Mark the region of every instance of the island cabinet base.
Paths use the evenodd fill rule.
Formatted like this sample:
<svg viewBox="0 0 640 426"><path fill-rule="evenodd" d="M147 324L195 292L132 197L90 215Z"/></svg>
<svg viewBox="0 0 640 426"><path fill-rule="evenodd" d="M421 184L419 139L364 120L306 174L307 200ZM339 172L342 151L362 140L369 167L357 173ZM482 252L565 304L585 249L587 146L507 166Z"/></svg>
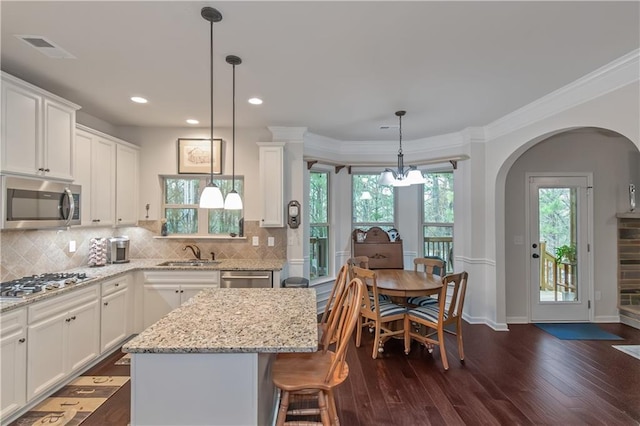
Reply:
<svg viewBox="0 0 640 426"><path fill-rule="evenodd" d="M273 425L276 409L276 391L271 378L271 366L276 354L268 353L132 353L131 368L131 426L190 425L243 425Z"/></svg>

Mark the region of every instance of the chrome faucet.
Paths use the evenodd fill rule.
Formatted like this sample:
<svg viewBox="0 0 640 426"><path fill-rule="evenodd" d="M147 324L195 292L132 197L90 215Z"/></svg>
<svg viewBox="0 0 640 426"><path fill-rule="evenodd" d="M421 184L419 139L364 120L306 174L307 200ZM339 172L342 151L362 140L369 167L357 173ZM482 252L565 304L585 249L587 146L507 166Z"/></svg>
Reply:
<svg viewBox="0 0 640 426"><path fill-rule="evenodd" d="M187 245L183 247L183 251L186 251L187 248L191 249L192 252L196 259L202 260L201 259L201 252L200 248L196 245Z"/></svg>

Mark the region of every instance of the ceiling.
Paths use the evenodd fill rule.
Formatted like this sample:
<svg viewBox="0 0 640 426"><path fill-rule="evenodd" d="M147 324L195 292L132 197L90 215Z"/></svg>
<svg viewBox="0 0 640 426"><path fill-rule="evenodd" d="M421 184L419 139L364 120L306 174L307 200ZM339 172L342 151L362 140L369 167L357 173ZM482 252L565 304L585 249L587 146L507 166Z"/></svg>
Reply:
<svg viewBox="0 0 640 426"><path fill-rule="evenodd" d="M81 105L83 111L116 126L159 126L184 127L186 118L200 119L200 127L209 127L209 23L200 16L201 7L213 6L223 14L223 21L214 24L214 126L230 127L232 118L232 68L224 59L227 54L239 55L244 62L236 68L238 127L301 126L316 134L344 141L397 141L397 127L381 131L380 126L397 125L396 110L408 110L403 120L403 138L411 140L458 131L467 127L485 125L549 93L640 47L640 2L628 2L489 2L301 1L269 2L129 1L39 2L1 1L1 68L5 71ZM40 35L71 53L76 59L50 59L14 35ZM132 104L128 97L138 95L150 99L147 105ZM251 106L245 101L254 95L265 99L262 106Z"/></svg>

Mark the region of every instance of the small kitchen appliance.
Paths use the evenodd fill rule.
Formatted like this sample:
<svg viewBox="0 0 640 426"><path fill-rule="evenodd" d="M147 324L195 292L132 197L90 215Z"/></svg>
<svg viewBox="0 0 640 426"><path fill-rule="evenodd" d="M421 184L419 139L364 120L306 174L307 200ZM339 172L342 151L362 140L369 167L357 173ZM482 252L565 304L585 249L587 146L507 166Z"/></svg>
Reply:
<svg viewBox="0 0 640 426"><path fill-rule="evenodd" d="M119 236L119 237L108 238L107 249L107 258L109 263L125 263L129 262L129 253L130 241L127 236Z"/></svg>

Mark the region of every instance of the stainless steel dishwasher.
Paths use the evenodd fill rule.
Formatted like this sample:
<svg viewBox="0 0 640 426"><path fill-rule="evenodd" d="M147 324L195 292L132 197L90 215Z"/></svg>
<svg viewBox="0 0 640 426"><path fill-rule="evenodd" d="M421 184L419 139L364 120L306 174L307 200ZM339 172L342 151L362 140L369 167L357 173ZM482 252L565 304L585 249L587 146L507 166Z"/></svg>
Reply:
<svg viewBox="0 0 640 426"><path fill-rule="evenodd" d="M221 270L221 279L220 288L270 288L273 286L272 281L272 271L256 270Z"/></svg>

